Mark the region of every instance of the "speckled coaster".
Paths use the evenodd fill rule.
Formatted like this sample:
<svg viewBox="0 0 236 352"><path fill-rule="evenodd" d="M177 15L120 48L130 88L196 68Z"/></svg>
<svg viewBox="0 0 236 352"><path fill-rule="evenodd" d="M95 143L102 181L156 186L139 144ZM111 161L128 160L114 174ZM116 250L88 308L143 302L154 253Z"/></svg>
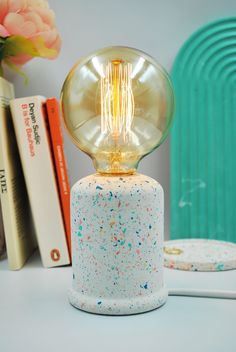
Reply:
<svg viewBox="0 0 236 352"><path fill-rule="evenodd" d="M236 269L236 244L229 242L219 241L215 240L201 239L182 239L176 240L168 241L164 243L164 266L169 268L182 270L195 271L221 271L225 270Z"/></svg>

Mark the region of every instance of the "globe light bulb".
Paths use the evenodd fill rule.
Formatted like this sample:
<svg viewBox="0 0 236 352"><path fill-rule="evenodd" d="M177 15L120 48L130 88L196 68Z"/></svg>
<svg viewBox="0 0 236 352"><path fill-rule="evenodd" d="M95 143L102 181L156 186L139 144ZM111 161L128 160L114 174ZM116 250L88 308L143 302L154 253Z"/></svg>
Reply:
<svg viewBox="0 0 236 352"><path fill-rule="evenodd" d="M135 49L124 47L110 47L98 51L87 57L82 59L72 68L63 85L61 98L64 122L75 144L92 158L96 169L99 173L118 174L131 174L135 172L139 162L143 157L151 152L163 142L167 134L171 124L174 106L174 96L170 80L167 73L155 60L145 53Z"/></svg>

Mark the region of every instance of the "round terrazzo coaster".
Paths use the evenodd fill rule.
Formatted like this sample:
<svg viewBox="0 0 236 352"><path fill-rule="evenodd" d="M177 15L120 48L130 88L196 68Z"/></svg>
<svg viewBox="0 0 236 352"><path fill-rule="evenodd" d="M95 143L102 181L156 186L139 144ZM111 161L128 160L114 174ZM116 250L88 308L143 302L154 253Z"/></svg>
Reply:
<svg viewBox="0 0 236 352"><path fill-rule="evenodd" d="M236 269L236 244L229 242L219 241L215 240L201 239L181 239L179 240L166 241L164 244L164 266L169 268L182 270L195 271L221 271L225 270Z"/></svg>

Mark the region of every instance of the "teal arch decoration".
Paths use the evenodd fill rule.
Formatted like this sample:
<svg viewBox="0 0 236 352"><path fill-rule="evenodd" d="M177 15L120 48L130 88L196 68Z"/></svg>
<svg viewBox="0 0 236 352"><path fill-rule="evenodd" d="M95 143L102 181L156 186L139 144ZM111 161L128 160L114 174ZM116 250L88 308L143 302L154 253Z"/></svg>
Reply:
<svg viewBox="0 0 236 352"><path fill-rule="evenodd" d="M208 238L236 242L236 17L222 19L209 24L197 31L188 39L179 52L173 66L172 75L176 98L176 111L175 120L171 136L171 238Z"/></svg>

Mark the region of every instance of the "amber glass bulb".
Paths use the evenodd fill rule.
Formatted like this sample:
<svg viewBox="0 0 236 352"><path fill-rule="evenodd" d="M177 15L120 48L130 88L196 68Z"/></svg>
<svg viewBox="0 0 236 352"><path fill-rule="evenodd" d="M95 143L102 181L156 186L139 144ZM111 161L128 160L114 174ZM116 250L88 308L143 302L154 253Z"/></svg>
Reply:
<svg viewBox="0 0 236 352"><path fill-rule="evenodd" d="M167 135L172 119L174 107L174 97L171 83L167 73L153 58L138 50L126 47L110 47L98 51L79 61L72 69L65 80L62 90L61 99L64 122L75 144L92 158L97 172L114 174L133 173L136 169L140 160L161 144Z"/></svg>

